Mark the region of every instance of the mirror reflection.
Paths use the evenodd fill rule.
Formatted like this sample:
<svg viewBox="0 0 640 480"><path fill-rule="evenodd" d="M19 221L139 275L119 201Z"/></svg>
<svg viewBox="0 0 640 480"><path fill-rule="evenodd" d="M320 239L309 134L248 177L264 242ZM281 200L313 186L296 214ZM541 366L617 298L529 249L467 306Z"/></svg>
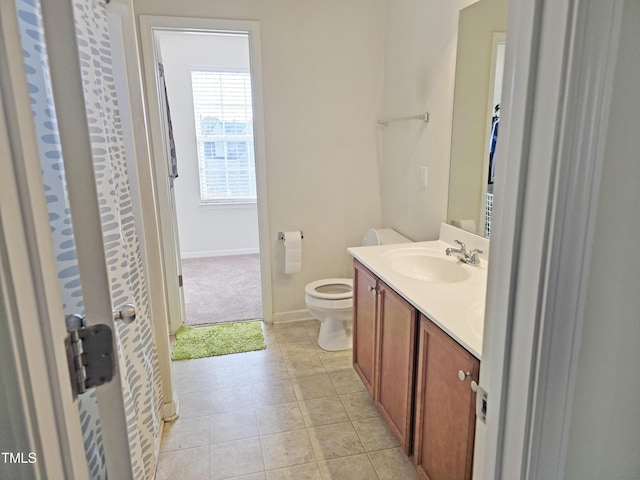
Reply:
<svg viewBox="0 0 640 480"><path fill-rule="evenodd" d="M492 160L497 142L500 120L500 109L505 46L505 33L507 21L508 0L481 0L460 11L457 50L452 135L449 195L447 222L453 225L476 234L489 237L491 230L491 217L493 205L493 181L496 168L501 168Z"/></svg>

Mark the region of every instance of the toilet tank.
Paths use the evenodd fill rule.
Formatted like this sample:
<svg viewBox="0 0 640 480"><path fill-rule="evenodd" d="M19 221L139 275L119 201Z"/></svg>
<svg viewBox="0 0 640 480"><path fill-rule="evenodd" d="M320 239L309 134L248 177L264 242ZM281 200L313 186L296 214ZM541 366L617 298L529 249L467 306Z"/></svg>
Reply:
<svg viewBox="0 0 640 480"><path fill-rule="evenodd" d="M402 243L409 243L413 241L390 228L384 228L380 229L368 228L362 241L362 246L369 246Z"/></svg>

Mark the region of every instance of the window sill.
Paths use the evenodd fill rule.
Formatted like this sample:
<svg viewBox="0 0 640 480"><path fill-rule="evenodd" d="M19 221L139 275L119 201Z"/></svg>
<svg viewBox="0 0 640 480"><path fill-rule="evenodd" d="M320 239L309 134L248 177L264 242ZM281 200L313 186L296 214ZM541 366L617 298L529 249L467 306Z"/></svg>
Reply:
<svg viewBox="0 0 640 480"><path fill-rule="evenodd" d="M219 209L250 208L254 208L258 205L256 201L251 201L249 202L201 202L200 207L207 209Z"/></svg>

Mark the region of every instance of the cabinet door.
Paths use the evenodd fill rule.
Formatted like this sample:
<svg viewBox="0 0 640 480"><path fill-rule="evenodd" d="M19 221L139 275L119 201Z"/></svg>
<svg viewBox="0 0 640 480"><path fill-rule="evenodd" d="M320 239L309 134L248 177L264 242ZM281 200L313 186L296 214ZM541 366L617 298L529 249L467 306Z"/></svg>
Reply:
<svg viewBox="0 0 640 480"><path fill-rule="evenodd" d="M380 412L405 452L409 455L412 442L412 411L414 376L414 361L416 333L416 309L382 282L379 282L378 292L379 302L379 340L377 391L374 399Z"/></svg>
<svg viewBox="0 0 640 480"><path fill-rule="evenodd" d="M432 480L471 479L475 425L475 394L469 385L472 380L478 381L479 361L425 317L421 316L419 332L419 346L418 371L416 391L416 421L414 461L421 479ZM470 377L460 381L459 371L470 373Z"/></svg>
<svg viewBox="0 0 640 480"><path fill-rule="evenodd" d="M377 325L376 319L377 293L377 279L367 269L357 262L354 262L354 290L353 355L354 368L372 397L374 396L374 385Z"/></svg>

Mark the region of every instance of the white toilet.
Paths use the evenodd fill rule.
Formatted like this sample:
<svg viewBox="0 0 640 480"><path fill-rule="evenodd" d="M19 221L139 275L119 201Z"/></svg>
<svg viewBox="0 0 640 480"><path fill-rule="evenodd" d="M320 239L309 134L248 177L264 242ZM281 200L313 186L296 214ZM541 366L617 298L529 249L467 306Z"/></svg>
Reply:
<svg viewBox="0 0 640 480"><path fill-rule="evenodd" d="M313 316L321 322L318 344L323 350L332 351L346 350L352 348L353 320L352 314L353 306L353 280L349 278L329 278L311 282L305 286L305 301L308 309ZM392 229L368 229L362 242L362 246L412 242Z"/></svg>

